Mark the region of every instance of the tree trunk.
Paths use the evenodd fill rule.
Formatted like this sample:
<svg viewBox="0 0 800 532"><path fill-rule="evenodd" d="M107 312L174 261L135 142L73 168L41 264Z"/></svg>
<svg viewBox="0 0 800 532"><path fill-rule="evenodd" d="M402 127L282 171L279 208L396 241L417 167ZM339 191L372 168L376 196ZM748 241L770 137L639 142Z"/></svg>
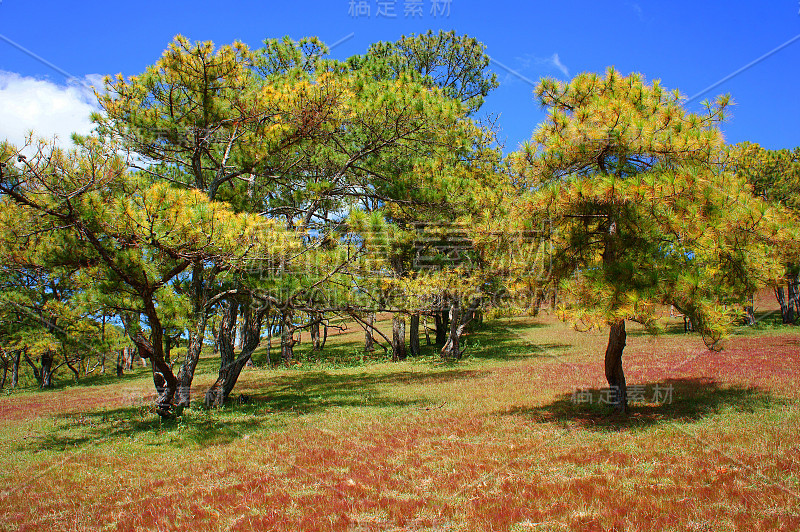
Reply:
<svg viewBox="0 0 800 532"><path fill-rule="evenodd" d="M615 412L627 413L627 396L626 383L622 363L622 354L626 344L626 339L625 320L623 319L611 324L609 334L609 338L605 356L605 373L607 381L611 390L611 399Z"/></svg>
<svg viewBox="0 0 800 532"><path fill-rule="evenodd" d="M9 366L9 360L4 357L3 358L3 372L2 379L0 379L0 389L4 389L6 383Z"/></svg>
<svg viewBox="0 0 800 532"><path fill-rule="evenodd" d="M213 272L209 275L209 279L205 279L205 270L202 264L196 263L193 267L191 288L194 323L194 328L190 328L186 355L178 374L178 397L176 402L179 408L189 407L191 398L191 385L204 343L209 311L206 307L208 296L206 287L212 284L214 280Z"/></svg>
<svg viewBox="0 0 800 532"><path fill-rule="evenodd" d="M800 276L796 274L790 276L787 285L788 313L787 312L788 322L786 323L794 323L800 313Z"/></svg>
<svg viewBox="0 0 800 532"><path fill-rule="evenodd" d="M251 300L244 305L243 314L244 319L240 327L242 349L238 357L234 357L234 337L230 334L220 335L225 343L220 342L220 352L224 354L221 359L218 379L207 392L205 396L205 406L220 406L226 402L237 381L242 370L246 365L259 345L261 337L261 330L264 318L268 312L268 308L255 308L254 302ZM232 320L228 314L234 310L230 308L223 319L223 324ZM225 328L222 324L221 331Z"/></svg>
<svg viewBox="0 0 800 532"><path fill-rule="evenodd" d="M52 351L47 351L42 354L40 361L41 366L40 373L41 378L40 383L41 388L48 388L52 386L52 381L53 371L52 367L53 359Z"/></svg>
<svg viewBox="0 0 800 532"><path fill-rule="evenodd" d="M272 367L271 357L271 353L273 329L275 321L278 317L269 317L269 313L267 313L267 340L266 357L267 367Z"/></svg>
<svg viewBox="0 0 800 532"><path fill-rule="evenodd" d="M172 371L171 366L164 360L163 345L164 330L152 297L144 297L144 309L151 331L151 338L146 338L141 331L136 332L132 338L137 348L139 355L143 360L150 359L154 385L159 395L156 401L156 412L163 417L171 417L177 414L182 410L182 406L174 404L175 396L178 386L178 380Z"/></svg>
<svg viewBox="0 0 800 532"><path fill-rule="evenodd" d="M482 300L479 298L472 301L466 310L462 310L459 302L456 298L451 302L448 319L450 325L447 339L441 351L441 356L444 358L461 359L463 352L460 346L460 338L464 333L468 326L480 315L478 309Z"/></svg>
<svg viewBox="0 0 800 532"><path fill-rule="evenodd" d="M236 359L235 350L237 322L239 310L239 302L235 298L222 303L223 311L222 318L219 325L217 340L217 345L220 356L220 366L218 379L205 394L204 403L208 406L219 406L224 403L226 396L223 388L223 384L226 379L228 371L234 363Z"/></svg>
<svg viewBox="0 0 800 532"><path fill-rule="evenodd" d="M79 382L81 364L79 362L78 367L79 368L74 367L72 363L70 362L69 358L65 358L65 362L67 366L73 373L75 382Z"/></svg>
<svg viewBox="0 0 800 532"><path fill-rule="evenodd" d="M626 342L625 319L618 319L610 324L609 339L605 355L604 365L606 378L611 390L610 400L614 407L615 412L627 413L627 392L625 378L622 363L622 355ZM610 216L607 231L604 237L604 247L602 255L603 267L607 269L617 265L619 248L621 244L616 222Z"/></svg>
<svg viewBox="0 0 800 532"><path fill-rule="evenodd" d="M441 356L445 358L457 359L461 357L460 346L460 333L459 329L460 313L459 303L457 299L453 299L450 305L448 320L449 322L449 332L447 338L441 351Z"/></svg>
<svg viewBox="0 0 800 532"><path fill-rule="evenodd" d="M754 298L752 294L749 297L748 303L743 310L745 310L744 325L751 326L755 325L756 321L754 313Z"/></svg>
<svg viewBox="0 0 800 532"><path fill-rule="evenodd" d="M27 364L30 366L36 380L40 387L42 386L42 378L40 370L34 362L29 356L27 352L24 354L24 358Z"/></svg>
<svg viewBox="0 0 800 532"><path fill-rule="evenodd" d="M287 365L290 364L293 359L293 348L297 341L293 338L294 326L292 323L292 312L289 308L282 310L281 344L281 356L283 363Z"/></svg>
<svg viewBox="0 0 800 532"><path fill-rule="evenodd" d="M398 361L403 360L407 357L405 341L405 325L404 320L399 313L395 313L392 322L392 361Z"/></svg>
<svg viewBox="0 0 800 532"><path fill-rule="evenodd" d="M374 325L374 313L369 313L366 319L365 336L365 342L364 353L370 353L375 351L374 340L372 328Z"/></svg>
<svg viewBox="0 0 800 532"><path fill-rule="evenodd" d="M410 354L415 357L419 356L421 353L419 338L420 315L419 313L415 313L411 315L410 330L410 337L409 341L410 347Z"/></svg>
<svg viewBox="0 0 800 532"><path fill-rule="evenodd" d="M117 351L116 366L116 375L119 377L124 375L124 371L125 349L121 349Z"/></svg>
<svg viewBox="0 0 800 532"><path fill-rule="evenodd" d="M171 352L173 345L172 337L168 334L165 334L164 339L164 358L166 363L170 363Z"/></svg>
<svg viewBox="0 0 800 532"><path fill-rule="evenodd" d="M400 342L403 358L407 358L408 351L406 341L406 317L401 315L400 324L400 332L399 336L400 338Z"/></svg>
<svg viewBox="0 0 800 532"><path fill-rule="evenodd" d="M17 350L13 359L12 360L12 377L11 388L17 388L19 381L19 369L21 358L22 350Z"/></svg>
<svg viewBox="0 0 800 532"><path fill-rule="evenodd" d="M318 352L322 350L322 343L320 331L320 325L322 321L322 317L317 314L313 314L311 318L312 320L310 327L310 332L312 344L312 351Z"/></svg>
<svg viewBox="0 0 800 532"><path fill-rule="evenodd" d="M447 340L449 325L449 310L442 310L440 311L435 311L434 317L436 332L436 345L440 346L444 346Z"/></svg>
<svg viewBox="0 0 800 532"><path fill-rule="evenodd" d="M429 328L427 322L427 316L423 324L423 328L425 333L426 342L426 346L430 346L431 345L431 341L429 332Z"/></svg>
<svg viewBox="0 0 800 532"><path fill-rule="evenodd" d="M787 303L784 288L782 284L776 286L774 290L775 292L776 298L781 310L782 323L785 324L791 323L790 316L790 311L789 306Z"/></svg>

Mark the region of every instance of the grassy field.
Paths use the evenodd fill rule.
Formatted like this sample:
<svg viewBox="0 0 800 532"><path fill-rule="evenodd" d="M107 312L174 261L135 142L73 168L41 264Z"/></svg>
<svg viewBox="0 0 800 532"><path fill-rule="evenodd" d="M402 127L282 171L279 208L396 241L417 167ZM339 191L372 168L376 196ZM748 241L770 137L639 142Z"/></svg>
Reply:
<svg viewBox="0 0 800 532"><path fill-rule="evenodd" d="M324 360L303 358L291 368L245 370L232 397L245 394L250 400L213 410L190 408L176 421L162 423L147 407L153 384L144 369L120 379L110 377L46 392L20 391L0 399L0 530L338 530L657 531L800 530L800 335L795 328L766 325L736 331L721 352L709 352L698 337L675 330L652 338L631 325L624 362L636 400L627 418L607 417L602 361L606 332L579 333L547 316L492 321L466 339L468 357L458 363L442 363L429 347L421 358L393 363L359 353L363 334L357 330L331 337ZM196 380L195 400L213 379L216 361L209 356Z"/></svg>

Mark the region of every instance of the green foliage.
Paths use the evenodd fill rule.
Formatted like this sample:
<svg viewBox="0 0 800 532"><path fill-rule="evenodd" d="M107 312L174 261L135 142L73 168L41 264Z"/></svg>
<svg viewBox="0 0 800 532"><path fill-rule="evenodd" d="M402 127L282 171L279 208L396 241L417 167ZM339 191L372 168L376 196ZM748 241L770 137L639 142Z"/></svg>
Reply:
<svg viewBox="0 0 800 532"><path fill-rule="evenodd" d="M485 53L485 46L475 39L466 35L457 35L455 31L434 33L430 30L424 34L405 36L395 42L380 42L372 45L364 56L353 57L348 61L351 67L367 71L377 79L394 79L410 76L415 79L419 79L428 86L440 87L447 97L462 102L471 114L477 111L490 91L498 86L497 77L487 71L491 59Z"/></svg>
<svg viewBox="0 0 800 532"><path fill-rule="evenodd" d="M748 295L775 278L779 269L773 243L782 232L781 214L753 196L744 179L727 171L719 162L725 146L717 128L729 102L723 96L702 115L687 113L681 105L681 94L664 90L658 81L648 84L638 75L622 76L612 69L603 76L584 73L568 83L544 79L535 92L550 114L537 131L532 142L513 156L513 166L529 196L517 212L531 219L552 222L555 249L554 277L561 287L563 317L592 326L629 318L655 328L660 306L673 304L692 318L711 345L718 341Z"/></svg>

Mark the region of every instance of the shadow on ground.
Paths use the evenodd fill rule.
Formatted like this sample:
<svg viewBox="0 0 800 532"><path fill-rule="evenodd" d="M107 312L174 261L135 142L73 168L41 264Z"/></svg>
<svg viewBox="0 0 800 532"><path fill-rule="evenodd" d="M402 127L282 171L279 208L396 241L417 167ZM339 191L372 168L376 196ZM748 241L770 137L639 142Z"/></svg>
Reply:
<svg viewBox="0 0 800 532"><path fill-rule="evenodd" d="M318 413L337 408L367 408L385 410L431 406L423 387L481 378L490 370L469 368L457 362L441 363L436 346L423 346L423 362L427 367L409 371L400 366L392 370L373 370L362 362L363 372L353 373L327 372L323 365L299 367L297 372L285 372L281 375L265 372L239 382L228 404L220 409L205 410L199 406L203 400L202 393L193 392L193 407L174 420L161 420L154 411L151 402L143 398L125 407L62 415L56 418L57 427L40 437L29 438L23 444L26 448L43 449L59 449L92 445L97 442L119 441L140 437L157 444L163 442L164 433L179 443L202 444L228 443L252 433L281 429L286 423L286 416ZM466 356L476 360L497 360L547 358L571 348L569 344L535 344L508 332L518 329L528 330L539 323L490 323L465 338ZM211 356L201 358L203 373L214 374L216 361ZM344 350L354 348L348 344Z"/></svg>
<svg viewBox="0 0 800 532"><path fill-rule="evenodd" d="M496 360L503 361L518 359L546 358L562 354L574 346L564 343L538 343L527 340L515 333L544 327L543 323L517 320L519 321L500 321L487 323L475 332L465 335L461 341L466 348L464 356L479 360Z"/></svg>
<svg viewBox="0 0 800 532"><path fill-rule="evenodd" d="M536 408L513 408L503 414L529 416L533 421L545 423L553 422L572 427L579 426L590 430L607 431L616 431L650 426L661 423L680 422L689 422L713 415L724 409L732 408L739 411L750 412L768 407L776 401L769 393L757 388L734 385L724 385L710 379L670 379L663 382L643 384L640 389L629 390L629 413L625 415L615 414L608 403L609 393L608 389L593 388L577 390L569 394L563 394L551 403Z"/></svg>
<svg viewBox="0 0 800 532"><path fill-rule="evenodd" d="M340 407L387 409L430 406L425 397L411 399L395 396L391 393L396 387L433 385L482 377L487 371L454 368L422 372L401 371L384 374L333 374L321 371L299 373L295 375L266 376L260 381L251 381L232 394L231 399L223 408L207 409L194 405L175 420L162 420L156 415L150 402L120 408L62 415L56 418L57 425L40 437L31 437L22 443L23 447L36 450L60 450L69 447L78 448L100 442L105 443L141 438L157 445L165 435L180 443L206 445L225 444L253 433L281 429L289 416L321 412ZM197 393L192 401L199 406L203 398Z"/></svg>

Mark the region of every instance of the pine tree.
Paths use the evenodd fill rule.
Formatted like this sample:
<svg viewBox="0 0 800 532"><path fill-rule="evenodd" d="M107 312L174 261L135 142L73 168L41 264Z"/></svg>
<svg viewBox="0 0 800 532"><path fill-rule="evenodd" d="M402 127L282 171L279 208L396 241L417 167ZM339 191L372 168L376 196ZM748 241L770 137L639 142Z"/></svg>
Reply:
<svg viewBox="0 0 800 532"><path fill-rule="evenodd" d="M585 326L608 326L610 330L604 368L608 384L617 391L615 409L626 411L626 384L621 357L626 343L626 320L635 320L654 330L658 324L660 305L673 305L688 316L710 346L716 346L748 295L777 277L778 263L772 241L781 231L780 215L753 195L745 180L723 168L724 143L718 127L730 102L726 96L707 104L704 115L685 111L680 93L665 90L658 81L648 83L638 74L623 76L611 68L603 75L581 74L569 82L542 80L535 93L549 114L530 142L513 156L513 169L528 198L517 211L517 217L553 224L554 277L559 283L562 317Z"/></svg>

